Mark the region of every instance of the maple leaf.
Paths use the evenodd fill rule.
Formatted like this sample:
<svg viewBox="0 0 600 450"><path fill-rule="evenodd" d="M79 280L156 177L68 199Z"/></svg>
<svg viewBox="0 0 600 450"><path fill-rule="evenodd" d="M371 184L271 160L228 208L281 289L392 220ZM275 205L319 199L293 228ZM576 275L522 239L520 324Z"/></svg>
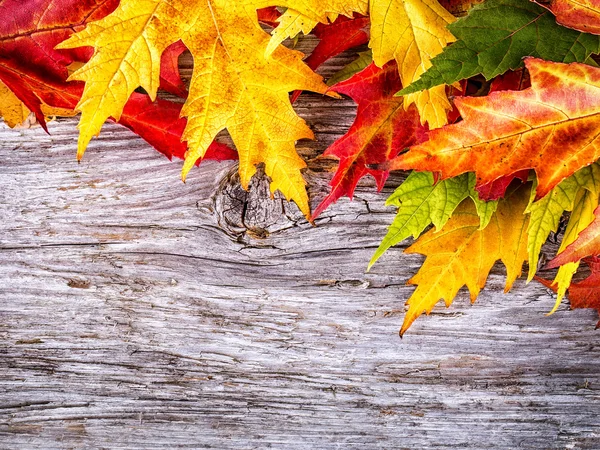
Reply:
<svg viewBox="0 0 600 450"><path fill-rule="evenodd" d="M471 302L475 301L480 291L485 285L489 272L497 260L501 260L507 269L507 278L504 292L507 292L521 272L523 262L527 261L526 234L528 216L524 213L529 197L530 185L523 185L498 202L498 208L485 228L480 230L480 219L471 200L463 201L441 231L430 230L419 238L405 253L420 253L427 257L416 275L407 282L418 286L407 302L409 306L400 332L401 336L423 312L429 314L437 302L443 298L448 308L462 286L466 285L470 292Z"/></svg>
<svg viewBox="0 0 600 450"><path fill-rule="evenodd" d="M373 51L374 62L381 67L392 59L397 61L403 86L407 86L417 79L430 67L432 58L442 52L443 48L455 39L447 27L456 19L435 0L372 0L370 4L371 38L369 46ZM447 124L447 113L451 108L443 85L430 90L405 96L405 108L415 102L423 124L427 122L430 128L437 128Z"/></svg>
<svg viewBox="0 0 600 450"><path fill-rule="evenodd" d="M478 186L475 188L481 200L488 201L497 200L503 197L507 189L514 180L517 179L523 182L527 181L529 174L529 170L525 169L509 175L504 175L489 183ZM522 90L530 87L529 73L523 69L513 71L509 71L493 79L490 84L489 93L504 90Z"/></svg>
<svg viewBox="0 0 600 450"><path fill-rule="evenodd" d="M576 196L572 213L569 220L561 245L558 250L559 254L571 243L577 238L578 234L588 226L594 218L594 210L598 205L598 191L594 192L587 190L579 190ZM557 285L557 298L554 307L549 314L554 313L559 306L571 282L572 278L579 266L579 262L570 262L560 267L554 281Z"/></svg>
<svg viewBox="0 0 600 450"><path fill-rule="evenodd" d="M335 56L353 47L367 43L369 38L368 34L365 30L369 23L369 18L360 16L353 18L348 18L344 16L340 16L331 24L318 23L312 33L319 39L319 43L304 61L308 67L315 70L326 61ZM295 102L300 95L302 91L295 91L291 97L291 103ZM333 84L328 81L327 85L331 86Z"/></svg>
<svg viewBox="0 0 600 450"><path fill-rule="evenodd" d="M560 27L548 11L533 3L521 0L489 0L481 4L473 7L467 16L448 26L449 31L459 39L444 49L442 53L431 60L431 67L416 81L410 85L406 84L400 94L407 94L431 88L444 83L449 84L481 74L488 80L509 70L523 67L523 57L530 56L563 63L578 62L586 62L591 54L600 52L600 37L582 33Z"/></svg>
<svg viewBox="0 0 600 450"><path fill-rule="evenodd" d="M265 163L265 172L271 179L271 191L279 189L287 198L295 201L305 215L309 215L308 199L300 170L307 166L294 149L295 140L314 137L305 122L296 115L289 102L288 93L297 89L324 92L328 89L319 76L302 63L300 53L279 46L269 58L264 55L270 37L258 25L256 9L273 5L265 1L251 1L231 2L223 0L205 3L157 0L142 0L134 2L122 2L114 12L100 21L90 23L86 28L60 44L58 48L94 46L95 52L89 63L74 73L70 79L86 81L85 91L77 107L81 112L78 158L82 155L92 136L99 133L102 123L111 116L119 120L125 102L139 85L154 99L158 88L160 56L171 43L181 40L192 53L195 63L187 100L181 112L189 120L183 136L189 148L182 172L183 180L197 159L202 158L218 132L228 130L238 150L240 162L239 169L241 183L246 189L258 163Z"/></svg>
<svg viewBox="0 0 600 450"><path fill-rule="evenodd" d="M394 96L401 84L395 62L390 62L380 70L374 63L348 80L338 84L332 88L336 92L350 96L358 105L356 119L348 132L325 151L324 156L333 156L340 159L340 164L330 184L332 189L329 195L318 205L313 214L314 219L331 204L345 195L351 198L358 182L363 176L370 174L376 179L378 189L382 189L389 172L366 168L370 164L381 163L395 156L406 147L424 140L426 128L420 125L418 113L414 107L405 111L402 98Z"/></svg>
<svg viewBox="0 0 600 450"><path fill-rule="evenodd" d="M5 84L0 81L0 115L9 127L13 128L23 123L29 115L30 111L12 92Z"/></svg>
<svg viewBox="0 0 600 450"><path fill-rule="evenodd" d="M176 96L186 99L188 94L186 85L182 79L179 69L179 58L183 52L187 50L182 41L177 41L165 49L161 57L161 77L160 88Z"/></svg>
<svg viewBox="0 0 600 450"><path fill-rule="evenodd" d="M594 220L584 230L580 232L578 237L571 243L559 254L546 265L546 268L550 269L570 263L578 261L588 256L593 256L600 255L600 206L594 212Z"/></svg>
<svg viewBox="0 0 600 450"><path fill-rule="evenodd" d="M531 215L528 230L528 248L530 265L529 266L528 282L532 280L536 272L539 259L539 254L551 231L556 233L562 216L565 211L573 211L577 194L581 191L586 190L595 194L600 188L600 166L595 163L581 169L563 181L544 197L534 202L533 190L530 204L526 211Z"/></svg>
<svg viewBox="0 0 600 450"><path fill-rule="evenodd" d="M311 69L315 70L322 64L331 58L351 48L368 43L369 35L366 30L369 25L369 18L364 16L356 16L352 18L340 16L331 24L319 24L314 28L313 33L320 41L310 54L304 61Z"/></svg>
<svg viewBox="0 0 600 450"><path fill-rule="evenodd" d="M600 34L600 2L597 0L551 0L547 1L537 1L535 2L550 10L556 17L556 21L560 24L564 26L588 33Z"/></svg>
<svg viewBox="0 0 600 450"><path fill-rule="evenodd" d="M118 123L128 128L144 139L160 152L171 160L173 156L183 160L187 151L187 144L181 140L187 121L181 117L182 104L160 99L153 102L147 95L133 93L124 108L120 119ZM237 152L224 144L212 142L203 158L196 161L197 166L204 159L221 161L238 159Z"/></svg>
<svg viewBox="0 0 600 450"><path fill-rule="evenodd" d="M351 18L355 12L361 15L367 15L368 5L368 0L320 0L318 1L308 1L309 5L303 5L298 0L295 5L287 10L277 19L278 25L272 32L272 37L266 49L266 56L271 55L276 48L286 39L296 37L300 32L307 36L319 23L326 24L337 21L339 13Z"/></svg>
<svg viewBox="0 0 600 450"><path fill-rule="evenodd" d="M409 237L418 238L429 225L433 224L438 232L447 222L457 207L465 198L470 197L475 204L480 220L479 229L485 229L497 207L497 201L488 202L482 201L474 190L475 178L472 174L465 174L435 183L433 174L429 172L412 172L407 178L386 201L386 206L397 206L398 210L394 220L390 226L388 231L372 258L367 269L368 271L372 266L388 249Z"/></svg>
<svg viewBox="0 0 600 450"><path fill-rule="evenodd" d="M69 65L88 56L89 51L85 49L58 52L53 49L55 45L66 38L88 21L100 18L112 11L117 6L118 0L32 0L25 2L18 0L5 0L0 3L0 17L11 20L0 20L0 79L28 109L34 112L39 123L46 129L44 114L40 105L44 104L54 107L71 109L72 84L66 83Z"/></svg>
<svg viewBox="0 0 600 450"><path fill-rule="evenodd" d="M548 62L528 57L525 63L531 75L532 88L521 91L505 91L495 92L486 97L455 98L455 103L463 118L462 122L431 131L428 140L380 167L384 169L411 169L440 172L443 179L471 171L476 173L478 186L489 183L504 175L512 174L525 169L534 169L537 175L536 199L543 197L561 181L581 168L594 162L600 157L600 121L600 69L577 63L565 64Z"/></svg>
<svg viewBox="0 0 600 450"><path fill-rule="evenodd" d="M591 273L588 277L581 281L571 284L568 289L568 296L571 309L588 308L596 309L600 313L600 260L597 256L583 259L591 269ZM558 288L553 281L537 277L536 279L547 287L557 292ZM596 324L596 328L600 328L600 321Z"/></svg>
<svg viewBox="0 0 600 450"><path fill-rule="evenodd" d="M78 81L66 82L72 67L88 60L91 55L90 49L64 50L54 50L57 44L72 34L74 29L81 28L87 21L99 19L114 10L118 2L111 0L33 0L24 5L20 1L6 0L0 3L0 13L12 16L12 21L0 21L0 80L8 80L11 90L21 103L12 98L13 104L23 108L23 112L33 110L39 123L45 128L45 116L62 115L72 115L69 111L75 108L83 91L83 83ZM185 145L181 143L181 123L186 124L179 117L181 106L167 101L161 101L152 107L148 97L135 93L126 107L120 123L133 130L167 156L184 157ZM161 64L161 86L177 94L185 94L178 70L173 61L186 48L180 43L176 43L167 49ZM237 156L233 151L219 144L213 144L205 157L228 158Z"/></svg>

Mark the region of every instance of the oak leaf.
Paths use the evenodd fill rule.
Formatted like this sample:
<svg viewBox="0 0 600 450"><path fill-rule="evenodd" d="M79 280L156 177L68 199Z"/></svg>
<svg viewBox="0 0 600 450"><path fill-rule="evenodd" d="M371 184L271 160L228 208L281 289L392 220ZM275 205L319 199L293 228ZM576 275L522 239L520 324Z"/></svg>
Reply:
<svg viewBox="0 0 600 450"><path fill-rule="evenodd" d="M600 52L600 37L582 33L559 26L548 11L532 2L520 0L489 0L472 8L467 16L448 26L449 30L459 39L448 46L438 55L431 60L430 68L417 80L410 85L406 84L400 94L407 94L434 87L442 83L449 84L481 74L488 80L511 69L516 69L523 66L523 57L528 56L559 62L586 62L592 54Z"/></svg>
<svg viewBox="0 0 600 450"><path fill-rule="evenodd" d="M464 121L430 132L429 140L413 148L381 167L389 169L411 169L439 172L444 179L472 171L476 173L478 186L489 183L500 177L526 169L535 169L538 181L536 192L538 199L546 195L561 181L583 167L595 162L600 156L600 69L579 63L565 64L548 62L528 57L525 63L531 75L532 88L521 91L505 91L495 92L486 97L456 98L455 103Z"/></svg>
<svg viewBox="0 0 600 450"><path fill-rule="evenodd" d="M526 235L528 216L524 213L529 199L529 185L522 185L498 203L498 208L485 228L480 229L480 219L471 200L464 200L440 231L430 230L419 238L405 253L420 253L427 257L416 275L407 282L418 286L407 302L408 308L400 333L402 335L422 312L429 314L439 300L444 299L446 306L450 305L460 289L466 285L470 292L471 302L475 301L481 289L485 286L488 275L497 260L501 260L507 269L505 292L509 290L514 282L520 275L523 263L527 260Z"/></svg>
<svg viewBox="0 0 600 450"><path fill-rule="evenodd" d="M86 81L85 91L77 107L81 112L78 158L82 155L91 138L99 133L102 123L109 117L119 119L126 101L139 85L154 99L159 85L160 56L169 45L181 40L192 53L195 63L187 100L182 110L188 121L183 137L189 148L182 172L183 179L197 160L203 157L216 136L223 128L228 130L238 150L240 181L246 188L259 163L265 163L265 172L271 179L271 191L279 189L287 198L295 201L305 215L309 214L308 199L300 170L306 166L295 150L295 140L314 137L305 122L296 115L289 102L288 93L297 89L324 92L328 89L319 76L302 63L300 53L279 46L270 57L264 57L270 36L259 27L256 10L273 4L262 0L197 2L156 0L140 0L135 2L121 2L115 11L100 21L90 23L86 28L60 44L58 48L95 47L95 52L90 61L72 75L70 79Z"/></svg>

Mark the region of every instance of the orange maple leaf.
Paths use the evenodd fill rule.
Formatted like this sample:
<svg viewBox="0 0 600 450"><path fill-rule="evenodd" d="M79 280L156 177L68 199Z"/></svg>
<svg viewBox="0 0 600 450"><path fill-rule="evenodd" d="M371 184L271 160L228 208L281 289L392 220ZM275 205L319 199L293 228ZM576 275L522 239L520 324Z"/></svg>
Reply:
<svg viewBox="0 0 600 450"><path fill-rule="evenodd" d="M414 147L381 167L387 169L410 169L439 172L444 179L472 171L476 173L478 186L487 184L503 176L513 174L524 169L534 169L538 177L537 198L543 197L561 181L581 168L595 162L600 156L600 69L581 63L566 64L549 62L529 57L524 63L531 74L531 88L521 91L505 91L495 92L486 97L456 98L455 103L463 118L462 122L431 131L427 142Z"/></svg>
<svg viewBox="0 0 600 450"><path fill-rule="evenodd" d="M600 34L600 0L536 0L535 2L551 11L556 17L556 22L564 26L575 29L579 31L596 34Z"/></svg>

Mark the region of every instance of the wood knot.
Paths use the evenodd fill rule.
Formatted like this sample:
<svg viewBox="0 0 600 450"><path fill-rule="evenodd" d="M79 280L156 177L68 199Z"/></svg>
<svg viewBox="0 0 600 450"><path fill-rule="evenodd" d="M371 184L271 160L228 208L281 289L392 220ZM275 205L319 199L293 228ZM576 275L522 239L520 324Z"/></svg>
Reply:
<svg viewBox="0 0 600 450"><path fill-rule="evenodd" d="M303 216L295 204L288 202L278 190L273 196L270 191L270 179L264 172L264 168L259 166L257 172L252 179L246 192L241 185L236 167L222 180L214 199L214 204L220 227L233 237L244 242L249 238L255 240L265 239L272 233L295 226L297 222L303 220Z"/></svg>

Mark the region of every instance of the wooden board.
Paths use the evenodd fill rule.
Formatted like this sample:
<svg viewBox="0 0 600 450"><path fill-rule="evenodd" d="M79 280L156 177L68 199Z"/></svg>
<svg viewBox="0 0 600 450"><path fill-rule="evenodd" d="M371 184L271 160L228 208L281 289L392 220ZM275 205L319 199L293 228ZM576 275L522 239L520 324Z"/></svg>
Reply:
<svg viewBox="0 0 600 450"><path fill-rule="evenodd" d="M497 268L474 306L463 291L449 310L438 306L430 317L420 318L401 341L397 334L411 287L404 286L422 259L401 254L402 248L392 248L368 274L364 270L395 212L383 202L401 179L394 175L379 195L369 179L360 185L354 203L345 198L325 212L314 227L305 221L294 206L268 196L265 181L256 181L248 194L236 186L235 163L204 162L183 185L179 180L181 162L170 162L119 125L107 125L79 165L75 160L76 118L50 123L50 136L38 128L16 131L0 125L0 447L4 449L55 448L453 448L600 448L600 345L594 310L568 311L565 303L555 315L546 317L555 300L540 284L518 282L510 294L502 295L504 270ZM308 177L313 204L326 193L332 163L314 159L352 123L353 103L304 94L296 108L316 132L317 142L299 142L300 153L309 161ZM334 72L339 59L325 69Z"/></svg>

